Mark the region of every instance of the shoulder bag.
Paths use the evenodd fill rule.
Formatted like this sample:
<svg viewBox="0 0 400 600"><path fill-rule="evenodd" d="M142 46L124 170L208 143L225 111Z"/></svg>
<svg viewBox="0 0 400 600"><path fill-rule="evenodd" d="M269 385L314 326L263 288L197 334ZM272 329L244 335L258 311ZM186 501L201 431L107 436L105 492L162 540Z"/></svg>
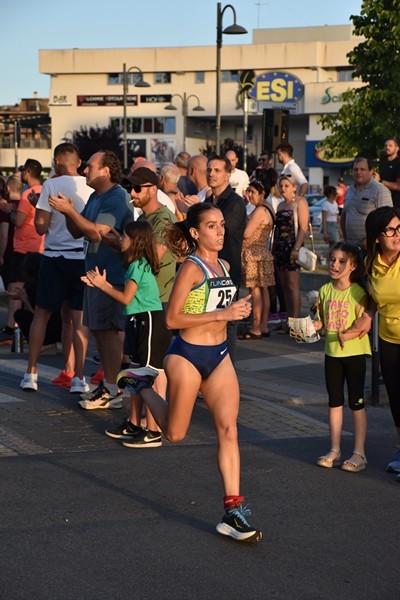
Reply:
<svg viewBox="0 0 400 600"><path fill-rule="evenodd" d="M300 247L296 261L298 265L308 271L315 271L317 260L317 255L314 248L313 235L312 226L310 222L308 223L311 245L311 250L303 246ZM297 240L298 226L297 203L295 200L293 209L294 217L295 236Z"/></svg>

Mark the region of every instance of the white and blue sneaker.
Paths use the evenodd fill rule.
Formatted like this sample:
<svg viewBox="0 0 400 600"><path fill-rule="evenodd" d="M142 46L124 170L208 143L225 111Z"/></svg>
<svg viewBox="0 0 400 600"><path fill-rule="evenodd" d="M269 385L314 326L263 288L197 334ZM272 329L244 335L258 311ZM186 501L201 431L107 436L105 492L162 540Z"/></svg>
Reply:
<svg viewBox="0 0 400 600"><path fill-rule="evenodd" d="M400 448L399 448L396 453L393 460L389 462L386 468L387 471L390 472L400 473Z"/></svg>

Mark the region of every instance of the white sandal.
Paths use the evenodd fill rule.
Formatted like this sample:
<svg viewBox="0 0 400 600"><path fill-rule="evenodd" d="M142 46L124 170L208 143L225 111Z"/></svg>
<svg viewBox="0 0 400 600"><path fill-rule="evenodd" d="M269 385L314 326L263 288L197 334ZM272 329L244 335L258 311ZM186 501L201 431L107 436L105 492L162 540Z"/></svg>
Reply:
<svg viewBox="0 0 400 600"><path fill-rule="evenodd" d="M320 456L316 462L317 466L323 467L326 468L330 468L338 466L340 466L340 461L341 453L338 449L331 448L329 452L325 455ZM332 452L336 453L337 457L335 460L329 453L332 453Z"/></svg>
<svg viewBox="0 0 400 600"><path fill-rule="evenodd" d="M353 455L357 455L357 456L361 457L362 461L360 464L358 464L350 459L346 460L342 463L341 469L345 471L352 472L359 472L366 469L367 461L366 457L357 451L353 451Z"/></svg>

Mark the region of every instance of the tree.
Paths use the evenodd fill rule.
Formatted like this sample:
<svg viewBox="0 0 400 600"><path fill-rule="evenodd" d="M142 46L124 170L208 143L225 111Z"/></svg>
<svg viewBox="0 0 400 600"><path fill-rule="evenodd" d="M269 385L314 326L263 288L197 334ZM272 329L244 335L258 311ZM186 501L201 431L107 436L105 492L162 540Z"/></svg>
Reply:
<svg viewBox="0 0 400 600"><path fill-rule="evenodd" d="M105 127L91 127L81 126L79 131L76 132L74 136L74 142L78 148L80 156L85 163L95 152L101 150L109 150L114 152L122 162L123 158L123 154L122 141L120 135L120 131L112 125Z"/></svg>
<svg viewBox="0 0 400 600"><path fill-rule="evenodd" d="M358 154L373 158L379 155L386 137L399 136L400 129L400 0L363 0L360 16L350 16L354 26L354 34L366 38L348 53L349 64L354 68L353 78L360 78L365 85L350 89L343 94L343 105L336 114L324 114L319 120L324 130L329 128L330 134L323 140L323 145L327 146L331 155L340 156L354 156Z"/></svg>

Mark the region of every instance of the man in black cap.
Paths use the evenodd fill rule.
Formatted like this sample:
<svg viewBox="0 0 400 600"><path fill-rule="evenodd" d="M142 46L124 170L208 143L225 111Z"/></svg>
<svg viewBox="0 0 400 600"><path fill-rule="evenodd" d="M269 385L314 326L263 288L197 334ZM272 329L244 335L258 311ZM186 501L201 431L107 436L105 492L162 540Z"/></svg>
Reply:
<svg viewBox="0 0 400 600"><path fill-rule="evenodd" d="M157 278L161 302L167 304L171 292L176 270L176 261L163 242L162 233L166 221L173 223L177 221L175 215L165 206L160 203L157 198L157 194L159 187L159 179L156 173L146 167L139 167L131 174L123 179L122 184L131 196L132 201L135 207L141 210L143 214L138 218L147 220L152 226L155 236L157 247L158 256L160 263L160 272Z"/></svg>

